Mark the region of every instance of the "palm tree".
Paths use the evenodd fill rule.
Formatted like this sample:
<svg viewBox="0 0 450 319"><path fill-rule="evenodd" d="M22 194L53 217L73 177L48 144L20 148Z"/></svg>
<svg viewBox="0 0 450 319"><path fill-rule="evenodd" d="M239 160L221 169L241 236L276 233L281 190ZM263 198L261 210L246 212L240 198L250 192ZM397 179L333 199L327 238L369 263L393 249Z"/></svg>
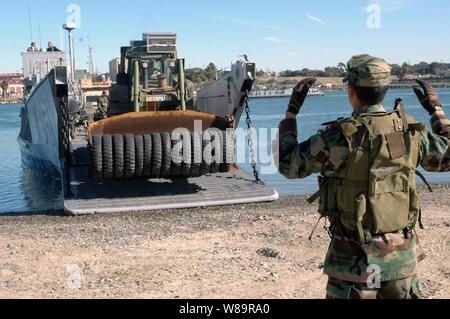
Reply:
<svg viewBox="0 0 450 319"><path fill-rule="evenodd" d="M9 86L8 82L4 80L0 83L0 87L2 90L2 97L5 98L6 96L7 90Z"/></svg>

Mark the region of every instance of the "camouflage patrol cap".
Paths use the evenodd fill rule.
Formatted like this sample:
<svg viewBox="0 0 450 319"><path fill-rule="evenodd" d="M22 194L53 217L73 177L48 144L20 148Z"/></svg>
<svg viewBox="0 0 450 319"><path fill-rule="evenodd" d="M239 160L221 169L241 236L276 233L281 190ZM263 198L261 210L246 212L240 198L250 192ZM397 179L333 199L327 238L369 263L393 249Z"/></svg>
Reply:
<svg viewBox="0 0 450 319"><path fill-rule="evenodd" d="M362 87L378 87L389 86L391 82L391 73L392 67L383 59L364 54L362 55L353 56L347 64L347 70L345 80L344 78L344 83L348 83L354 85Z"/></svg>

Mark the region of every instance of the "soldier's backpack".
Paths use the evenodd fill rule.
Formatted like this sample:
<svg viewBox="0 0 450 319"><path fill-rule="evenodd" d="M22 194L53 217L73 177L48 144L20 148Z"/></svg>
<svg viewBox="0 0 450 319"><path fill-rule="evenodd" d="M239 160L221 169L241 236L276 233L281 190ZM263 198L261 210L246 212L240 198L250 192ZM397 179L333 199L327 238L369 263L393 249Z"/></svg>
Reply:
<svg viewBox="0 0 450 319"><path fill-rule="evenodd" d="M312 203L315 199L320 198L320 216L329 218L332 224L338 222L346 229L355 233L361 242L369 242L372 235L403 231L409 235L420 219L421 212L418 194L416 188L416 178L420 147L421 131L425 130L425 125L408 120L402 106L399 110L387 113L383 112L358 115L349 119L341 120L334 123L347 140L350 153L346 166L342 169L330 176L324 176L319 177L320 191L308 201Z"/></svg>

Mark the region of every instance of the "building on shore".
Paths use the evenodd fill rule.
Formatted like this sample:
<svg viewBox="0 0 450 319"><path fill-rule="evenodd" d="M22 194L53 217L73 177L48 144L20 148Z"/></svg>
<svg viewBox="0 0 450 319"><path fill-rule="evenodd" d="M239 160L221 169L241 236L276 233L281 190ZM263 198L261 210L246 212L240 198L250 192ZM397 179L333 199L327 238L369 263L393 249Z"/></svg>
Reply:
<svg viewBox="0 0 450 319"><path fill-rule="evenodd" d="M22 74L18 73L7 73L5 74L0 74L0 83L1 85L5 81L8 85L5 94L4 93L2 88L0 84L0 96L0 97L7 96L13 98L19 98L19 99L23 97L24 89Z"/></svg>
<svg viewBox="0 0 450 319"><path fill-rule="evenodd" d="M440 76L444 78L450 78L450 70L445 70L440 72Z"/></svg>
<svg viewBox="0 0 450 319"><path fill-rule="evenodd" d="M117 82L117 76L119 72L120 66L120 60L119 58L115 58L109 62L109 66L110 78L111 82L113 83Z"/></svg>

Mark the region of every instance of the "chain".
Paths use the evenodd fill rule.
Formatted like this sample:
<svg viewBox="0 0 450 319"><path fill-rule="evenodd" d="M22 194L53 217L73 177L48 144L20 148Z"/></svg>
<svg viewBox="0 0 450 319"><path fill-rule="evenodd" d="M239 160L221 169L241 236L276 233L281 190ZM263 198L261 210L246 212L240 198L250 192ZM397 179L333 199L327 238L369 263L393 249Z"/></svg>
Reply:
<svg viewBox="0 0 450 319"><path fill-rule="evenodd" d="M65 183L66 181L65 190L65 195L69 197L73 195L71 189L71 176L69 168L71 166L70 145L70 136L71 132L70 123L70 116L68 108L68 101L67 97L63 97L60 103L62 122L62 134L63 151L65 159L64 163L65 163L64 171L65 173Z"/></svg>
<svg viewBox="0 0 450 319"><path fill-rule="evenodd" d="M251 166L253 170L253 174L255 178L255 183L264 185L264 183L261 179L260 177L260 173L257 168L257 165L255 147L252 132L252 127L251 112L249 104L248 90L245 91L244 99L246 116L247 132L249 151Z"/></svg>
<svg viewBox="0 0 450 319"><path fill-rule="evenodd" d="M70 136L70 132L69 121L70 123L68 108L68 102L67 100L64 96L61 100L60 104L62 121L62 139L64 155L65 155L66 157L69 150Z"/></svg>

